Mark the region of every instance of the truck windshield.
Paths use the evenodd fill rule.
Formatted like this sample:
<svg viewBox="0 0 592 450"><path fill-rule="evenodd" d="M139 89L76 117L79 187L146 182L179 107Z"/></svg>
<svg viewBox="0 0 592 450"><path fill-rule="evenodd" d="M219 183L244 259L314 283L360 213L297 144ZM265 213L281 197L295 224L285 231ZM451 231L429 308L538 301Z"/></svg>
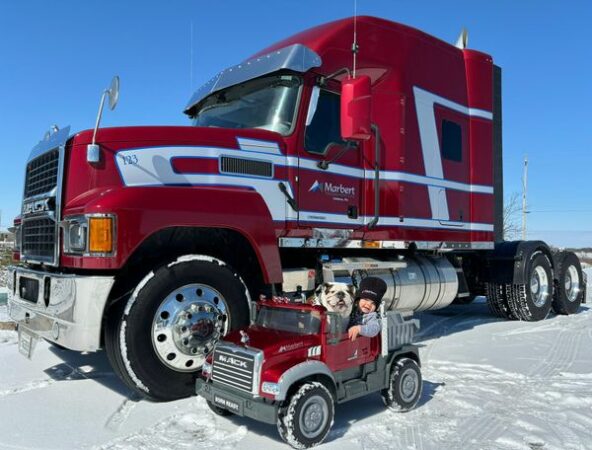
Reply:
<svg viewBox="0 0 592 450"><path fill-rule="evenodd" d="M286 136L291 132L297 108L298 99L302 81L300 77L293 75L275 75L258 78L214 93L203 100L197 108L193 123L194 126L205 127L219 127L239 129L248 128L256 128L274 131Z"/></svg>
<svg viewBox="0 0 592 450"><path fill-rule="evenodd" d="M306 309L299 310L284 308L275 308L263 306L259 309L256 322L256 325L266 328L300 334L318 334L321 320L319 312Z"/></svg>

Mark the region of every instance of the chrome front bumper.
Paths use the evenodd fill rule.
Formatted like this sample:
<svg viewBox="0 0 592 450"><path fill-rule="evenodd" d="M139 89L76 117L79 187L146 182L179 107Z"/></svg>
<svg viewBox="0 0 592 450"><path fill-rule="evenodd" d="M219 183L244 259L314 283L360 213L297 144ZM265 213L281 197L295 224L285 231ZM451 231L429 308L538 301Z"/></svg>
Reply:
<svg viewBox="0 0 592 450"><path fill-rule="evenodd" d="M69 349L80 351L97 351L100 347L102 318L107 299L114 282L114 277L100 276L87 276L53 273L11 266L8 270L8 311L11 318L22 328L37 336L58 344ZM25 293L27 288L37 285L37 294Z"/></svg>

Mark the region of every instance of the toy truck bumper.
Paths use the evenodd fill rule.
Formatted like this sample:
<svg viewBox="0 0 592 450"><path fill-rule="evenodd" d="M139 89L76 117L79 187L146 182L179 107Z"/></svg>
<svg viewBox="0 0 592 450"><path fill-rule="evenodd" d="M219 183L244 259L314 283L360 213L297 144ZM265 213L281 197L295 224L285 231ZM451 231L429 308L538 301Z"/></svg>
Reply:
<svg viewBox="0 0 592 450"><path fill-rule="evenodd" d="M275 425L277 421L278 404L276 402L272 403L268 403L261 399L252 397L247 394L242 394L236 391L231 392L227 389L215 386L212 382L208 382L200 378L196 379L196 391L197 395L204 397L206 400L217 406L227 410L239 416L249 417L258 421Z"/></svg>
<svg viewBox="0 0 592 450"><path fill-rule="evenodd" d="M35 337L43 338L69 349L79 351L95 351L100 348L102 319L105 305L115 277L103 276L83 276L48 272L12 266L8 270L8 311L11 318L18 324L19 330Z"/></svg>

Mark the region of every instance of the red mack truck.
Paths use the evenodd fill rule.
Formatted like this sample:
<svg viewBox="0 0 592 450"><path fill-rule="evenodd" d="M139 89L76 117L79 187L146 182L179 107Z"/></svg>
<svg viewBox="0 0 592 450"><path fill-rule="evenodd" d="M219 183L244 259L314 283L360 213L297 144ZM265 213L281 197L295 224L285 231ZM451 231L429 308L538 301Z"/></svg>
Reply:
<svg viewBox="0 0 592 450"><path fill-rule="evenodd" d="M503 242L501 71L487 54L467 48L462 38L456 47L405 25L371 17L335 21L297 34L216 75L192 96L184 111L192 121L190 126L98 128L71 134L68 128L53 131L33 149L27 164L21 217L16 220L19 264L9 270L9 313L18 324L21 351L29 356L38 337L75 351L105 350L115 372L133 389L153 400L170 400L194 394L196 375L219 338L246 325L258 295L306 295L322 282L355 282L368 274L383 278L389 287L384 299L386 309L405 313L442 308L486 293L492 314L510 319L533 321L544 319L551 310L565 315L576 312L585 295L585 282L578 259L572 252L553 253L543 241ZM105 91L113 102L118 89Z"/></svg>

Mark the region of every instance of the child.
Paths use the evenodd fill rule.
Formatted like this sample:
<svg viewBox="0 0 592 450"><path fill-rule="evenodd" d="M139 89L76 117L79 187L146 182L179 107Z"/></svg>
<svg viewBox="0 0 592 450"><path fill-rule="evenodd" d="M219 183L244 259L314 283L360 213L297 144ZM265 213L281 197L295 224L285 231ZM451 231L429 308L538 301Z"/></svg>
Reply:
<svg viewBox="0 0 592 450"><path fill-rule="evenodd" d="M377 312L376 312L386 291L387 287L386 283L381 279L376 277L366 277L361 282L356 297L356 304L350 318L348 333L349 338L353 341L360 335L368 337L373 337L379 334L381 328L381 324Z"/></svg>

